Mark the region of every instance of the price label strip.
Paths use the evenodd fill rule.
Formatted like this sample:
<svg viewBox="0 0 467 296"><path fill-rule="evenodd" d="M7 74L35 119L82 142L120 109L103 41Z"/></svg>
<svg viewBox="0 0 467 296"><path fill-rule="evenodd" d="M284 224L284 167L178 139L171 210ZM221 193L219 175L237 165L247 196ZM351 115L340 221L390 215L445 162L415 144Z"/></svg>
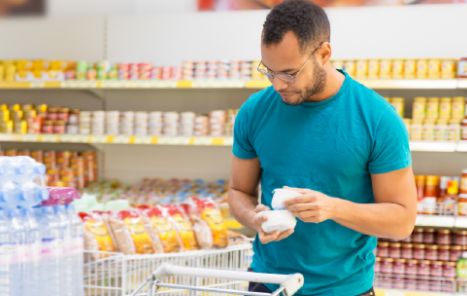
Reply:
<svg viewBox="0 0 467 296"><path fill-rule="evenodd" d="M134 144L145 144L147 145L152 143L153 139L153 137L149 136L136 136L134 140Z"/></svg>
<svg viewBox="0 0 467 296"><path fill-rule="evenodd" d="M108 143L109 137L110 136L104 135L92 135L91 137L91 141L89 142L94 143L98 143L102 144L103 143Z"/></svg>
<svg viewBox="0 0 467 296"><path fill-rule="evenodd" d="M132 142L132 137L130 136L118 135L113 138L113 143L116 144L131 144L129 143L134 142L134 139Z"/></svg>
<svg viewBox="0 0 467 296"><path fill-rule="evenodd" d="M42 137L42 142L51 142L55 143L59 142L60 138L60 136L59 135L51 134L43 134Z"/></svg>
<svg viewBox="0 0 467 296"><path fill-rule="evenodd" d="M224 141L223 145L226 146L233 146L234 139L232 138L234 137L226 137L224 140Z"/></svg>
<svg viewBox="0 0 467 296"><path fill-rule="evenodd" d="M194 145L204 145L204 146L208 145L212 145L212 138L210 137L196 137L194 141Z"/></svg>
<svg viewBox="0 0 467 296"><path fill-rule="evenodd" d="M22 141L25 142L39 142L39 139L40 135L36 134L24 134L22 138Z"/></svg>

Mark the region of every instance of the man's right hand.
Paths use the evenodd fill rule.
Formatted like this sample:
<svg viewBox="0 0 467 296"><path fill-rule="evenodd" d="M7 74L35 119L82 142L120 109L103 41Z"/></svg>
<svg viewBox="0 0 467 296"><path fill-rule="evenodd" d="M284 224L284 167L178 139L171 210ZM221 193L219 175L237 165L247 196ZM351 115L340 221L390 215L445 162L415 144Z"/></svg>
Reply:
<svg viewBox="0 0 467 296"><path fill-rule="evenodd" d="M295 230L291 229L281 233L280 230L275 231L275 232L270 234L263 231L262 227L262 223L268 220L267 218L257 214L264 211L270 211L270 208L264 205L260 204L256 206L256 207L252 214L253 216L253 224L259 236L259 238L262 244L266 244L275 241L279 241L284 239L291 235Z"/></svg>

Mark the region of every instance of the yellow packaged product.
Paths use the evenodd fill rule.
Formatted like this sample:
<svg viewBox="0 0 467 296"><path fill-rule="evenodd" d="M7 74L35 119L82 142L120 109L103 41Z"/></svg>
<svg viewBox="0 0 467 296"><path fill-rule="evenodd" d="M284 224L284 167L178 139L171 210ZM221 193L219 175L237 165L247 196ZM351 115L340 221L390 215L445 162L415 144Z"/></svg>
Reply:
<svg viewBox="0 0 467 296"><path fill-rule="evenodd" d="M465 116L465 109L466 99L463 97L454 97L452 100L452 116L450 116L454 119L463 119Z"/></svg>
<svg viewBox="0 0 467 296"><path fill-rule="evenodd" d="M417 61L414 59L406 59L404 63L404 78L408 79L412 79L416 78L417 66Z"/></svg>
<svg viewBox="0 0 467 296"><path fill-rule="evenodd" d="M7 81L15 81L16 70L16 66L12 65L7 65L5 68L5 73L4 80Z"/></svg>
<svg viewBox="0 0 467 296"><path fill-rule="evenodd" d="M450 78L456 78L457 74L457 68L458 60L456 59L448 58L446 59L442 59L441 64L441 78L449 79Z"/></svg>
<svg viewBox="0 0 467 296"><path fill-rule="evenodd" d="M434 140L439 141L444 141L448 139L448 119L438 119L435 126L434 133Z"/></svg>
<svg viewBox="0 0 467 296"><path fill-rule="evenodd" d="M435 59L429 59L428 64L428 78L433 79L437 79L441 78L441 59L433 58Z"/></svg>
<svg viewBox="0 0 467 296"><path fill-rule="evenodd" d="M82 213L78 213L84 224L84 231L83 235L84 245L84 249L89 251L116 252L117 250L114 244L109 231L103 219L100 215L96 213L90 214ZM107 256L97 253L93 253L93 259L96 260Z"/></svg>
<svg viewBox="0 0 467 296"><path fill-rule="evenodd" d="M404 98L396 97L391 99L391 103L394 107L395 108L397 113L402 117L404 117L405 110L405 106Z"/></svg>
<svg viewBox="0 0 467 296"><path fill-rule="evenodd" d="M451 113L452 107L451 98L447 97L444 97L440 99L440 114L439 118L442 119L450 119L451 117Z"/></svg>
<svg viewBox="0 0 467 296"><path fill-rule="evenodd" d="M368 78L368 60L357 60L356 67L356 76L357 78L364 79Z"/></svg>
<svg viewBox="0 0 467 296"><path fill-rule="evenodd" d="M404 60L400 59L394 59L392 65L392 78L396 79L400 79L404 78Z"/></svg>
<svg viewBox="0 0 467 296"><path fill-rule="evenodd" d="M426 111L427 99L424 97L416 97L414 100L412 114L412 118L415 119L424 119L426 116Z"/></svg>
<svg viewBox="0 0 467 296"><path fill-rule="evenodd" d="M407 118L404 118L403 120L407 129L409 135L409 139L413 138L412 137L412 120Z"/></svg>
<svg viewBox="0 0 467 296"><path fill-rule="evenodd" d="M171 222L174 228L176 229L181 240L185 251L199 250L201 248L198 244L191 224L188 220L184 213L183 209L181 209L175 205L163 205L159 206L167 220Z"/></svg>
<svg viewBox="0 0 467 296"><path fill-rule="evenodd" d="M380 74L380 61L375 59L371 59L373 60L369 60L368 65L368 78L373 78L371 79L379 78Z"/></svg>
<svg viewBox="0 0 467 296"><path fill-rule="evenodd" d="M344 69L350 77L355 77L356 73L356 64L355 60L346 60L344 65Z"/></svg>
<svg viewBox="0 0 467 296"><path fill-rule="evenodd" d="M2 64L0 64L0 81L3 81L5 78L5 71L6 73L5 69L5 66Z"/></svg>
<svg viewBox="0 0 467 296"><path fill-rule="evenodd" d="M435 97L429 97L427 101L426 114L426 118L429 119L438 119L439 115L439 102L440 102L439 98Z"/></svg>
<svg viewBox="0 0 467 296"><path fill-rule="evenodd" d="M335 69L343 69L344 67L344 61L342 60L333 60L331 63Z"/></svg>
<svg viewBox="0 0 467 296"><path fill-rule="evenodd" d="M388 59L384 59L380 61L379 73L380 75L378 76L382 79L387 79L392 78L392 60Z"/></svg>
<svg viewBox="0 0 467 296"><path fill-rule="evenodd" d="M182 244L178 235L172 224L165 218L161 210L157 207L152 207L152 208L144 206L140 208L143 213L143 220L145 220L145 224L151 239L155 245L159 245L160 240L162 247L162 253L171 253L183 251Z"/></svg>
<svg viewBox="0 0 467 296"><path fill-rule="evenodd" d="M422 134L422 140L431 141L433 141L435 137L435 120L433 119L428 119L423 123Z"/></svg>
<svg viewBox="0 0 467 296"><path fill-rule="evenodd" d="M425 79L428 78L428 60L426 59L421 59L417 60L417 70L416 74L417 78L421 79Z"/></svg>
<svg viewBox="0 0 467 296"><path fill-rule="evenodd" d="M412 133L411 131L411 136L410 140L412 140L417 141L422 140L422 128L423 120L421 119L413 119L412 122L411 127Z"/></svg>
<svg viewBox="0 0 467 296"><path fill-rule="evenodd" d="M229 243L227 233L227 229L224 223L222 213L212 199L205 199L201 200L197 198L192 198L189 203L190 218L194 226L195 231L197 235L198 242L201 246L203 241L206 249L212 247L217 248L223 248L227 247Z"/></svg>
<svg viewBox="0 0 467 296"><path fill-rule="evenodd" d="M452 119L449 121L448 134L448 139L446 140L453 141L458 141L460 138L460 126L462 119Z"/></svg>

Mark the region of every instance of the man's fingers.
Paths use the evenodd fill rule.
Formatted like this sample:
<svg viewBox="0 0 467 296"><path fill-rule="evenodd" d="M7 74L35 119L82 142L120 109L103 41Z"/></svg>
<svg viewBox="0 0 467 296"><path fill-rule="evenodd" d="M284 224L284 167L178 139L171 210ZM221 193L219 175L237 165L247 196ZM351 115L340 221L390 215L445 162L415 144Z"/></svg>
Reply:
<svg viewBox="0 0 467 296"><path fill-rule="evenodd" d="M312 211L294 211L293 214L298 218L302 220L305 219L312 217L314 217L316 214L316 212Z"/></svg>
<svg viewBox="0 0 467 296"><path fill-rule="evenodd" d="M269 211L270 209L269 207L261 204L259 205L255 208L255 212Z"/></svg>
<svg viewBox="0 0 467 296"><path fill-rule="evenodd" d="M298 212L308 210L313 210L317 208L317 207L315 204L311 203L300 203L296 204L292 204L287 206L286 209L290 211Z"/></svg>
<svg viewBox="0 0 467 296"><path fill-rule="evenodd" d="M294 231L295 230L291 229L289 230L288 230L282 233L277 237L275 241L276 241L276 242L284 239L290 236Z"/></svg>
<svg viewBox="0 0 467 296"><path fill-rule="evenodd" d="M308 203L312 202L316 200L316 197L313 195L306 194L304 195L288 199L283 202L284 206L288 207L287 206L295 204L301 204Z"/></svg>
<svg viewBox="0 0 467 296"><path fill-rule="evenodd" d="M278 230L271 234L268 234L261 230L260 237L260 241L264 244L266 244L273 241L277 239L277 238L280 234L280 231Z"/></svg>
<svg viewBox="0 0 467 296"><path fill-rule="evenodd" d="M297 192L301 194L304 194L310 192L310 190L309 189L295 188L290 187L286 186L284 186L283 189L286 189Z"/></svg>

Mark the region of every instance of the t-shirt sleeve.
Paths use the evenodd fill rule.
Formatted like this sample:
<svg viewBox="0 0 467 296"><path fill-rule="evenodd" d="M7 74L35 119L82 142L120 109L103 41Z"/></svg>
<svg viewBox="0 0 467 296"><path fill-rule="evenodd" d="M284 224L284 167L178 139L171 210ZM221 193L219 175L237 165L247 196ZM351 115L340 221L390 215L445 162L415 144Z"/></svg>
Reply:
<svg viewBox="0 0 467 296"><path fill-rule="evenodd" d="M251 125L249 121L249 116L247 107L246 102L239 111L237 115L235 120L234 131L234 140L233 147L232 151L235 156L242 159L252 159L257 157L256 151L254 149L250 140L251 131L250 133Z"/></svg>
<svg viewBox="0 0 467 296"><path fill-rule="evenodd" d="M372 174L378 174L385 173L409 167L412 163L411 154L409 146L409 138L407 129L402 119L391 106L389 107L382 116L377 126L372 151L369 162L369 172Z"/></svg>

